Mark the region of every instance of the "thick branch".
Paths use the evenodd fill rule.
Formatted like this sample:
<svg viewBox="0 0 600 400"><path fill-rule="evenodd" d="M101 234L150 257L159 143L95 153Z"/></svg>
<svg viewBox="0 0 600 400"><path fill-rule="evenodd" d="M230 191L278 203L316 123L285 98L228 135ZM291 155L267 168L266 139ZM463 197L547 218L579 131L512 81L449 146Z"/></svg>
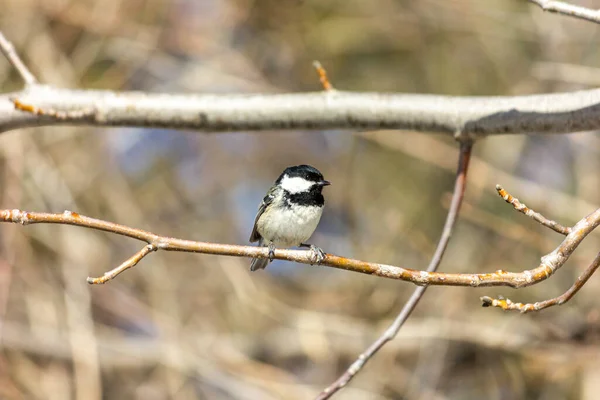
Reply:
<svg viewBox="0 0 600 400"><path fill-rule="evenodd" d="M529 2L537 5L545 11L557 13L593 22L600 23L600 11L590 9L560 1L544 0L528 0Z"/></svg>
<svg viewBox="0 0 600 400"><path fill-rule="evenodd" d="M468 286L472 287L487 286L506 286L518 288L532 285L548 278L563 264L586 236L600 224L600 208L575 224L572 231L554 251L543 257L540 265L536 268L518 273L499 270L492 273L470 274L445 273L421 271L394 266L363 261L327 254L320 265L382 277L407 281L419 285ZM244 246L193 241L161 236L149 232L88 217L69 211L59 214L28 212L17 210L0 210L0 221L25 224L44 223L75 225L110 232L140 240L154 246L158 250L189 252L241 257L262 258L269 258L269 249L265 247ZM314 265L314 252L297 250L276 249L273 258Z"/></svg>
<svg viewBox="0 0 600 400"><path fill-rule="evenodd" d="M419 131L449 133L460 139L469 140L480 136L503 133L564 133L600 129L600 89L570 93L509 97L463 97L424 95L344 92L333 90L322 67L317 63L317 69L326 90L321 93L279 94L183 95L61 89L39 85L15 52L13 46L0 34L0 49L28 84L25 90L0 96L0 132L27 127L65 124L107 126L157 127L215 132L220 131L291 129L407 129Z"/></svg>
<svg viewBox="0 0 600 400"><path fill-rule="evenodd" d="M0 132L24 127L67 124L107 126L157 127L206 131L266 130L283 129L407 129L419 131L445 133L467 138L504 133L564 133L600 129L600 89L560 94L507 97L461 97L426 95L363 93L335 91L293 94L279 94L183 95L60 89L34 84L23 91L0 96Z"/></svg>

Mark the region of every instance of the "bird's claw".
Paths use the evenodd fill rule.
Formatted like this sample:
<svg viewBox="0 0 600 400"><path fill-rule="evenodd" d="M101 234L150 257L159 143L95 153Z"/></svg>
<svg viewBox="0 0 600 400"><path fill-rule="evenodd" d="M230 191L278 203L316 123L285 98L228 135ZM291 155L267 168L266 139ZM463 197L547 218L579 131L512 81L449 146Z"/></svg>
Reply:
<svg viewBox="0 0 600 400"><path fill-rule="evenodd" d="M325 255L324 251L320 248L316 246L312 245L310 245L310 249L313 254L312 260L311 261L311 265L318 264L319 264L324 260L325 256Z"/></svg>
<svg viewBox="0 0 600 400"><path fill-rule="evenodd" d="M271 244L267 247L269 247L269 254L268 252L269 261L272 262L274 258L274 254L275 246L272 244Z"/></svg>

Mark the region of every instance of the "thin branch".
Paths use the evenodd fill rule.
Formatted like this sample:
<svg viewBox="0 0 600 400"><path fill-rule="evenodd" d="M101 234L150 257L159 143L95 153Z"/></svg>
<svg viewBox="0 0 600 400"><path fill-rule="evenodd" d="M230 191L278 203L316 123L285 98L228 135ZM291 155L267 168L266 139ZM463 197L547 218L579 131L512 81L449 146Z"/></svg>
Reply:
<svg viewBox="0 0 600 400"><path fill-rule="evenodd" d="M319 61L315 60L314 62L313 60L313 65L316 70L318 75L319 75L320 81L322 86L325 91L330 91L335 90L333 86L329 80L327 76L327 72L326 71Z"/></svg>
<svg viewBox="0 0 600 400"><path fill-rule="evenodd" d="M521 272L509 272L501 270L490 273L470 274L430 272L346 258L326 253L321 265L366 274L411 282L417 285L460 286L478 287L493 286L504 286L519 288L535 284L548 278L561 267L587 235L600 224L600 208L578 222L558 247L542 258L539 267ZM259 258L269 258L269 249L265 247L246 246L193 241L161 236L142 230L88 217L69 211L57 214L21 211L16 209L10 210L0 210L0 222L8 222L24 224L45 223L74 225L108 232L136 239L156 246L157 250L177 251L240 257ZM301 250L276 249L273 258L313 265L315 261L314 252Z"/></svg>
<svg viewBox="0 0 600 400"><path fill-rule="evenodd" d="M37 83L37 81L33 74L32 74L18 55L12 43L7 40L4 35L0 31L0 50L8 60L10 63L17 71L27 85L33 85Z"/></svg>
<svg viewBox="0 0 600 400"><path fill-rule="evenodd" d="M563 294L554 298L540 302L523 304L524 303L514 303L509 299L499 298L495 299L487 296L481 297L482 305L484 307L496 307L501 308L506 311L509 310L515 310L524 313L541 310L552 306L565 304L567 302L580 290L600 266L600 252L589 267L579 276L574 284Z"/></svg>
<svg viewBox="0 0 600 400"><path fill-rule="evenodd" d="M128 269L133 267L139 263L145 256L158 249L155 244L148 244L135 254L127 260L117 267L110 271L106 272L103 276L95 278L89 277L87 279L88 284L103 284L110 280L111 280L121 273Z"/></svg>
<svg viewBox="0 0 600 400"><path fill-rule="evenodd" d="M546 11L565 15L580 19L586 20L591 22L600 23L600 10L594 10L560 1L544 0L528 0L529 2L534 4Z"/></svg>
<svg viewBox="0 0 600 400"><path fill-rule="evenodd" d="M539 223L551 229L560 234L564 235L568 235L571 231L571 227L565 227L558 223L552 220L548 219L541 214L529 208L518 200L505 190L503 188L501 185L496 185L496 189L498 193L505 201L513 206L515 210L520 212L533 219Z"/></svg>
<svg viewBox="0 0 600 400"><path fill-rule="evenodd" d="M374 355L387 343L396 337L400 329L411 314L414 309L421 299L427 288L427 286L416 288L411 296L389 328L359 356L355 362L335 381L321 392L316 399L321 400L327 399L346 386ZM451 203L443 230L435 252L430 262L426 271L431 272L435 272L439 266L448 244L459 212L461 207L466 185L466 180L472 148L472 142L461 142L460 151L454 189Z"/></svg>

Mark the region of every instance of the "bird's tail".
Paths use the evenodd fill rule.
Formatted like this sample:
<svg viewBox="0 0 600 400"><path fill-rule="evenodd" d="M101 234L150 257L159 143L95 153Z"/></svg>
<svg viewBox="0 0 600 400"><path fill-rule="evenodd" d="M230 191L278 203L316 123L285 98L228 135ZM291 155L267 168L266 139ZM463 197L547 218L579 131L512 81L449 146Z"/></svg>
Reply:
<svg viewBox="0 0 600 400"><path fill-rule="evenodd" d="M251 271L255 271L259 269L265 269L268 264L269 264L270 260L267 258L253 258L251 263L250 268ZM262 238L261 238L259 242L259 246L264 246Z"/></svg>
<svg viewBox="0 0 600 400"><path fill-rule="evenodd" d="M269 259L255 258L254 258L251 263L250 269L251 271L255 271L259 269L265 269L269 262Z"/></svg>

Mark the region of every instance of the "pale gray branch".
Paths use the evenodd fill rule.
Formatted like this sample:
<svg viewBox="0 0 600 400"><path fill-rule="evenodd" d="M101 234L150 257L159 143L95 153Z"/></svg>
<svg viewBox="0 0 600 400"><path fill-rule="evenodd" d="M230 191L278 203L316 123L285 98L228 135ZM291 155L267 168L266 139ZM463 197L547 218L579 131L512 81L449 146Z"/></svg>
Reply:
<svg viewBox="0 0 600 400"><path fill-rule="evenodd" d="M537 5L545 11L557 13L593 22L600 23L600 10L594 10L560 1L544 0L528 0L529 2Z"/></svg>
<svg viewBox="0 0 600 400"><path fill-rule="evenodd" d="M42 85L31 85L23 91L0 96L0 132L23 127L65 124L107 126L156 127L214 132L221 131L293 129L405 129L452 134L459 138L474 138L487 135L506 133L564 133L600 129L600 89L566 93L508 97L459 97L430 95L363 93L335 91L289 94L225 94L221 95L201 94L154 94L150 93L60 89ZM14 100L29 107L33 111L23 111L15 108Z"/></svg>
<svg viewBox="0 0 600 400"><path fill-rule="evenodd" d="M32 85L37 83L36 79L18 55L12 43L7 40L4 35L0 31L0 50L4 55L10 63L17 71L27 85Z"/></svg>

